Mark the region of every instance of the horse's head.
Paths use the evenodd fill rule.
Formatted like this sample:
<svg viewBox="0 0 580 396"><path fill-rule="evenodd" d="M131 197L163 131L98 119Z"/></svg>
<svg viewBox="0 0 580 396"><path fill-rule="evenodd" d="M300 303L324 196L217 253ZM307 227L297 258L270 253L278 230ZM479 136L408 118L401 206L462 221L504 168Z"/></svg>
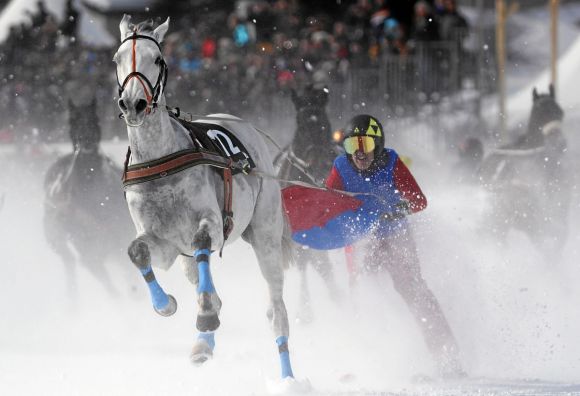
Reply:
<svg viewBox="0 0 580 396"><path fill-rule="evenodd" d="M309 84L302 95L298 95L295 91L292 91L292 100L297 112L297 125L296 138L300 139L302 137L316 141L322 139L327 140L331 139L331 129L329 120L325 108L328 102L329 94L329 90L325 87L319 89Z"/></svg>
<svg viewBox="0 0 580 396"><path fill-rule="evenodd" d="M554 85L550 84L548 93L540 94L539 95L535 87L532 92L533 104L528 125L528 135L541 137L550 134L554 128L559 128L564 115L564 113L562 109L555 99Z"/></svg>
<svg viewBox="0 0 580 396"><path fill-rule="evenodd" d="M308 108L312 107L324 110L324 109L328 102L329 96L329 91L327 87L318 87L318 88L311 84L309 84L305 89L302 95L299 96L295 90L291 91L292 96L292 100L294 104L297 111L304 108Z"/></svg>
<svg viewBox="0 0 580 396"><path fill-rule="evenodd" d="M87 104L77 106L69 99L69 134L75 151L80 150L84 152L97 152L101 136L101 131L96 106L96 98L93 97L92 101Z"/></svg>
<svg viewBox="0 0 580 396"><path fill-rule="evenodd" d="M119 88L119 96L118 105L124 117L126 123L130 126L140 126L144 121L146 115L150 113L161 99L167 76L167 66L162 54L160 45L169 27L169 18L155 29L151 20L134 25L130 22L131 16L125 15L120 24L121 44L113 59L117 66L117 77Z"/></svg>

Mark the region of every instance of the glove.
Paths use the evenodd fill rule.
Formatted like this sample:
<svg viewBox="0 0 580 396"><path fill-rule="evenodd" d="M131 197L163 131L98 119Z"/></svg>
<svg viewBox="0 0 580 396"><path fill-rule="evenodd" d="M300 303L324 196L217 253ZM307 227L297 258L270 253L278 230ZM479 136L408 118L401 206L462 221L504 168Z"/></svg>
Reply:
<svg viewBox="0 0 580 396"><path fill-rule="evenodd" d="M405 200L401 200L400 202L395 205L396 211L402 214L407 215L411 213L411 210L409 201Z"/></svg>
<svg viewBox="0 0 580 396"><path fill-rule="evenodd" d="M387 221L393 221L402 219L412 212L410 210L410 206L409 201L403 200L395 205L395 209L391 212L388 212L381 215L381 219Z"/></svg>
<svg viewBox="0 0 580 396"><path fill-rule="evenodd" d="M381 215L381 220L386 221L392 221L399 220L405 218L406 215L402 213L398 212L389 212Z"/></svg>

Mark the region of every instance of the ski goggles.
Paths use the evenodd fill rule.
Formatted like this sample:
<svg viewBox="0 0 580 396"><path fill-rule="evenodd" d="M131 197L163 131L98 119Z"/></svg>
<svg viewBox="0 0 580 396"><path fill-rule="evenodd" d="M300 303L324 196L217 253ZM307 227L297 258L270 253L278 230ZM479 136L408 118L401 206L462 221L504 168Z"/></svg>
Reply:
<svg viewBox="0 0 580 396"><path fill-rule="evenodd" d="M361 151L365 153L369 153L375 150L375 142L373 138L369 136L353 136L345 139L344 138L343 145L347 153L352 155L357 151Z"/></svg>

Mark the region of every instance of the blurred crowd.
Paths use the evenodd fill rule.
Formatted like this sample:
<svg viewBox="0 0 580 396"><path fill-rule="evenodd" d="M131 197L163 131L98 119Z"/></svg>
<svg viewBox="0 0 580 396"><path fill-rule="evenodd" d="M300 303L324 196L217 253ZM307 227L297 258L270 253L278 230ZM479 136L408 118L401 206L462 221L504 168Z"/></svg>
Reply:
<svg viewBox="0 0 580 396"><path fill-rule="evenodd" d="M272 98L287 95L289 88L299 88L311 83L326 84L346 81L353 70L376 66L391 59L399 60L418 55L421 46L439 42L449 43L459 48L468 28L466 20L458 10L454 0L408 1L386 0L358 0L345 3L333 13L327 13L322 6L311 5L295 0L245 1L232 2L230 9L217 9L196 20L195 13L173 15L169 34L165 39L164 50L170 73L167 88L168 104L187 108L197 114L220 111L247 116L252 113L267 112ZM15 125L40 134L47 139L63 137L63 117L69 104L95 97L107 116L113 117L116 85L111 58L116 48L90 48L78 36L79 11L72 0L67 0L64 20L60 24L39 0L35 12L30 13L28 22L10 28L10 34L0 48L0 67L2 82L0 89L0 142L8 139Z"/></svg>

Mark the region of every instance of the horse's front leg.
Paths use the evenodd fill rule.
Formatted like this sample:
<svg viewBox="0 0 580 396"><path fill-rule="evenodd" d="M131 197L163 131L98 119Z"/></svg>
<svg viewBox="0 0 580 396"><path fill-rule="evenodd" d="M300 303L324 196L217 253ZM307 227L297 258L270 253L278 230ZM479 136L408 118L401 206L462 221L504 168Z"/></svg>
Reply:
<svg viewBox="0 0 580 396"><path fill-rule="evenodd" d="M191 358L192 362L196 364L200 364L212 357L215 344L214 334L220 324L219 318L219 314L221 307L221 302L216 291L211 274L210 267L211 246L212 242L207 226L202 226L195 235L193 243L195 260L195 264L186 269L187 277L197 286L198 300L198 312L196 326L199 332L198 337L192 349Z"/></svg>
<svg viewBox="0 0 580 396"><path fill-rule="evenodd" d="M141 235L129 245L128 253L131 260L137 267L140 271L148 286L155 311L163 316L169 316L175 313L177 306L176 300L173 296L166 294L157 281L151 266L151 249L162 249L153 237L146 235Z"/></svg>

